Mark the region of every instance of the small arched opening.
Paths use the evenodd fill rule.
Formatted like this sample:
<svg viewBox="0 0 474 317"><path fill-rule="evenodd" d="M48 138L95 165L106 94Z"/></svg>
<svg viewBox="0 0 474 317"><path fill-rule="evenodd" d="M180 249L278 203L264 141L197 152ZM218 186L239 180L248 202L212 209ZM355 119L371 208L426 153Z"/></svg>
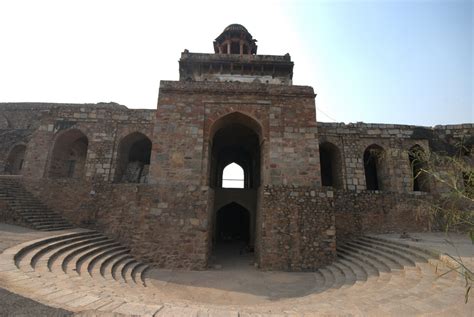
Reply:
<svg viewBox="0 0 474 317"><path fill-rule="evenodd" d="M384 152L383 148L375 144L373 144L365 149L363 158L364 162L364 166L366 185L366 190L383 190L382 181L381 182L382 172L382 167Z"/></svg>
<svg viewBox="0 0 474 317"><path fill-rule="evenodd" d="M152 143L150 139L142 133L134 132L124 137L120 142L118 147L115 177L115 182L134 183L147 183L150 161Z"/></svg>
<svg viewBox="0 0 474 317"><path fill-rule="evenodd" d="M9 152L5 166L5 173L7 174L16 175L20 175L23 167L24 159L26 150L26 146L22 144L17 144Z"/></svg>
<svg viewBox="0 0 474 317"><path fill-rule="evenodd" d="M223 169L222 180L222 188L244 188L245 185L245 181L244 170L241 166L234 162L229 164Z"/></svg>
<svg viewBox="0 0 474 317"><path fill-rule="evenodd" d="M429 178L427 172L426 174L427 166L426 154L419 144L414 146L409 149L409 159L412 175L413 185L412 190L416 191L429 192Z"/></svg>
<svg viewBox="0 0 474 317"><path fill-rule="evenodd" d="M319 146L320 154L321 180L323 186L331 186L335 188L343 188L342 165L342 161L341 154L339 148L335 145L329 142L324 142Z"/></svg>
<svg viewBox="0 0 474 317"><path fill-rule="evenodd" d="M57 137L54 145L50 162L49 177L54 178L82 178L85 172L86 161L88 145L88 139L84 133L77 129L73 129L64 132Z"/></svg>

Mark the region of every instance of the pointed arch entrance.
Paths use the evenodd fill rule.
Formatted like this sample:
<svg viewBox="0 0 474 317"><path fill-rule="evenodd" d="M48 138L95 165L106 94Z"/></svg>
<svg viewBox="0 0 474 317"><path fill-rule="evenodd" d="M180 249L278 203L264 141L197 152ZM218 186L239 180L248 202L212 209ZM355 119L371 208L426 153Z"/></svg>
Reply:
<svg viewBox="0 0 474 317"><path fill-rule="evenodd" d="M255 227L256 228L258 191L261 181L261 148L262 132L261 125L254 119L239 112L234 112L219 119L211 126L210 135L209 158L210 162L209 175L209 183L214 192L214 199L211 217L211 250L215 253L217 249L225 251L217 256L239 256L244 252L253 253L256 237ZM235 176L228 176L226 168L237 165ZM228 186L229 182L235 182L234 186ZM241 167L241 173L237 168Z"/></svg>

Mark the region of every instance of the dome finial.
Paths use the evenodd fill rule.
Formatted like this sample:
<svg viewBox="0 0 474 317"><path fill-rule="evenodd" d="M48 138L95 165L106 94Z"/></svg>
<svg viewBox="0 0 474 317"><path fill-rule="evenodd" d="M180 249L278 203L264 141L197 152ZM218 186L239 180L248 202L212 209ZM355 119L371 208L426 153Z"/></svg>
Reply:
<svg viewBox="0 0 474 317"><path fill-rule="evenodd" d="M239 24L231 24L224 29L224 31L214 40L214 50L216 54L232 54L249 55L257 53L257 47L256 42L257 42L243 25Z"/></svg>

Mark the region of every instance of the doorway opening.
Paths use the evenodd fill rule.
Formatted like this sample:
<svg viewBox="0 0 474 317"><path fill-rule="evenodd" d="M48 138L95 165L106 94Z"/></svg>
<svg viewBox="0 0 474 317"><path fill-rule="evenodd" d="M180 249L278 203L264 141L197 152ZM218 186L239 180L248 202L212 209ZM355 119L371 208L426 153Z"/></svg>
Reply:
<svg viewBox="0 0 474 317"><path fill-rule="evenodd" d="M255 241L256 237L255 231L257 218L257 190L260 185L260 164L261 156L260 141L261 129L259 124L253 119L241 113L236 112L226 116L215 122L211 129L210 150L210 169L209 182L214 191L214 201L211 213L211 242L210 247L213 258L212 262L229 264L233 266L244 261L253 263Z"/></svg>

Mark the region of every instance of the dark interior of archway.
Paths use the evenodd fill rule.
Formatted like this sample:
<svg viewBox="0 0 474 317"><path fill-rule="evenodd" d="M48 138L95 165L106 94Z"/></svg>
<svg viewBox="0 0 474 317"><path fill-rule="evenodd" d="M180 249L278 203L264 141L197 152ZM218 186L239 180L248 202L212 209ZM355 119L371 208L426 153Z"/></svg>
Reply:
<svg viewBox="0 0 474 317"><path fill-rule="evenodd" d="M254 131L246 126L239 123L231 123L217 131L213 139L213 143L211 155L211 166L210 183L212 187L222 188L222 179L223 169L229 164L234 162L242 167L244 171L244 189L257 188L260 184L260 154L259 137Z"/></svg>
<svg viewBox="0 0 474 317"><path fill-rule="evenodd" d="M366 186L367 190L379 190L379 185L377 171L377 159L376 150L372 149L367 149L364 153L364 165L366 182Z"/></svg>
<svg viewBox="0 0 474 317"><path fill-rule="evenodd" d="M243 246L249 245L250 233L250 216L248 211L243 207L236 203L232 203L223 207L217 212L216 227L216 243L221 244L240 244Z"/></svg>
<svg viewBox="0 0 474 317"><path fill-rule="evenodd" d="M334 159L332 154L331 152L327 147L321 146L320 149L320 155L321 175L322 185L325 186L333 186L334 183L333 170L334 169L333 164Z"/></svg>
<svg viewBox="0 0 474 317"><path fill-rule="evenodd" d="M410 149L409 153L409 157L410 165L412 170L413 182L413 191L428 191L428 186L427 182L426 175L423 170L426 166L426 162L424 158L424 152L419 146L415 146Z"/></svg>
<svg viewBox="0 0 474 317"><path fill-rule="evenodd" d="M129 162L141 162L145 164L146 165L150 164L151 149L152 145L150 140L146 137L142 139L133 143L130 149L129 154Z"/></svg>
<svg viewBox="0 0 474 317"><path fill-rule="evenodd" d="M231 45L231 54L240 54L240 44L237 42L232 42Z"/></svg>

